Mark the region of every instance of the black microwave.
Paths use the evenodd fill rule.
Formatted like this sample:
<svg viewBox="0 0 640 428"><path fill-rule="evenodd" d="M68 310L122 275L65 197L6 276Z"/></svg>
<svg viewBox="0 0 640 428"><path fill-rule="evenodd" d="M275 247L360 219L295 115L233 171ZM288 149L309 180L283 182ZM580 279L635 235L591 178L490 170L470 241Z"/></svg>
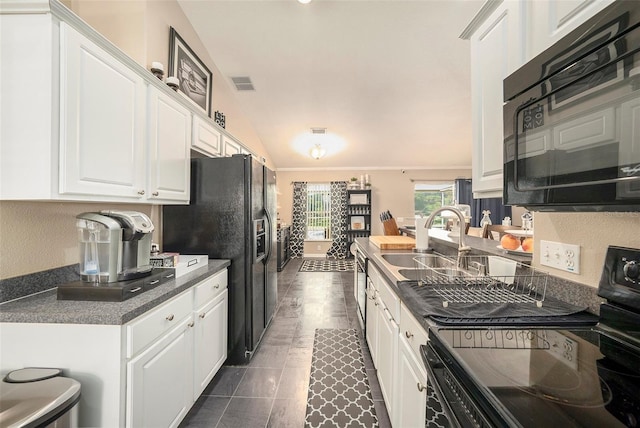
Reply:
<svg viewBox="0 0 640 428"><path fill-rule="evenodd" d="M640 211L640 0L615 2L504 79L504 188L503 201L505 205L516 205L539 211Z"/></svg>

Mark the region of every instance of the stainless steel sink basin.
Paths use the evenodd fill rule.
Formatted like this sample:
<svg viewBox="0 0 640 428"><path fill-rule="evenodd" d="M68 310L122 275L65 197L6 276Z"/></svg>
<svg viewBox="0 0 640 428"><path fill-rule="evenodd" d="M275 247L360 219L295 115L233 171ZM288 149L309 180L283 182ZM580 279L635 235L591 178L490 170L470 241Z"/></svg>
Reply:
<svg viewBox="0 0 640 428"><path fill-rule="evenodd" d="M399 253L390 253L388 254L381 254L382 259L389 264L398 267L416 268L423 267L451 267L455 262L438 254Z"/></svg>
<svg viewBox="0 0 640 428"><path fill-rule="evenodd" d="M431 278L435 283L440 279L444 281L462 277L470 276L470 273L453 267L438 267L440 268L420 269L399 269L397 273L408 280L423 280L427 277Z"/></svg>

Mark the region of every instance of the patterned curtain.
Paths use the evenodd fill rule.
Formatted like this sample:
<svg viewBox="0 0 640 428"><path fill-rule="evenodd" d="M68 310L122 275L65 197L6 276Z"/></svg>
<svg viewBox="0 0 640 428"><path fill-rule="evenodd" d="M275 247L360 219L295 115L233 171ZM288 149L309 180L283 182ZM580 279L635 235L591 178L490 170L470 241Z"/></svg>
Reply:
<svg viewBox="0 0 640 428"><path fill-rule="evenodd" d="M340 181L338 182L331 182L331 232L333 241L331 247L327 252L327 256L339 259L345 259L347 256L347 181Z"/></svg>
<svg viewBox="0 0 640 428"><path fill-rule="evenodd" d="M468 179L455 179L455 192L459 203L471 206L471 227L479 227L482 217L482 211L487 210L491 212L490 217L493 225L500 225L505 216L512 217L512 210L511 206L506 206L502 204L502 198L494 198L474 199L472 195L472 181Z"/></svg>
<svg viewBox="0 0 640 428"><path fill-rule="evenodd" d="M306 229L307 191L307 182L293 182L293 202L292 225L290 239L289 243L290 247L290 253L292 258L301 258L304 254L304 241L306 234Z"/></svg>

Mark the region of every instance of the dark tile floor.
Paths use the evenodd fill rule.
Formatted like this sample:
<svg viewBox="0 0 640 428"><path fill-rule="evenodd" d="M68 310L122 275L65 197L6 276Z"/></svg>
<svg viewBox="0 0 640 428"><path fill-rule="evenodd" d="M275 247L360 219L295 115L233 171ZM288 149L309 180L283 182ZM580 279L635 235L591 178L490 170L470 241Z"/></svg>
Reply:
<svg viewBox="0 0 640 428"><path fill-rule="evenodd" d="M353 272L298 272L302 259L292 259L278 276L278 309L275 316L250 364L246 366L223 366L183 421L181 427L257 428L274 427L303 428L314 338L315 328L354 328L358 330L373 399L381 428L391 427L374 369L356 317L356 305L353 293Z"/></svg>

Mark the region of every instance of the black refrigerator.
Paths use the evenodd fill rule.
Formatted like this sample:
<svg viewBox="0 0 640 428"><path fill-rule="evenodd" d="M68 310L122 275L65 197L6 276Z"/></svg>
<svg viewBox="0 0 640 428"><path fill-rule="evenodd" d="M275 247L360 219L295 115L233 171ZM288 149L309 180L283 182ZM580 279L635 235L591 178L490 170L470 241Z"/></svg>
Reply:
<svg viewBox="0 0 640 428"><path fill-rule="evenodd" d="M276 174L250 155L235 155L230 157L212 158L196 158L191 160L191 200L188 206L163 206L163 251L187 254L206 254L213 259L230 259L229 277L228 364L245 364L249 362L274 314L277 302L276 189Z"/></svg>

